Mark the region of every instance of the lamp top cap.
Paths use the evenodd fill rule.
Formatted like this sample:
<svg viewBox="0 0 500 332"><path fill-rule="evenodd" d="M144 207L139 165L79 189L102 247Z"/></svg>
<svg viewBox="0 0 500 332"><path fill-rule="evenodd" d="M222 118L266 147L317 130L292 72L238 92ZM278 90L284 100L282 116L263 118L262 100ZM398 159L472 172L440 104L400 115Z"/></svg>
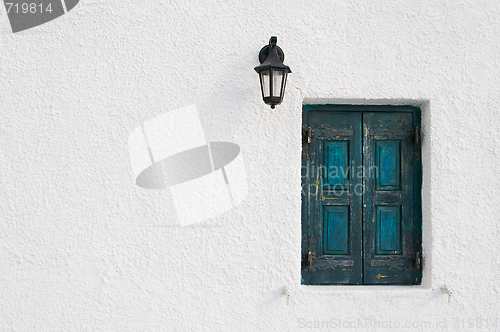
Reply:
<svg viewBox="0 0 500 332"><path fill-rule="evenodd" d="M280 47L276 45L277 41L277 36L272 36L269 41L269 44L265 46L260 50L259 55L259 62L262 64L254 69L258 72L265 69L270 67L277 68L281 68L289 73L292 73L289 67L283 64L284 58L285 58L284 53Z"/></svg>

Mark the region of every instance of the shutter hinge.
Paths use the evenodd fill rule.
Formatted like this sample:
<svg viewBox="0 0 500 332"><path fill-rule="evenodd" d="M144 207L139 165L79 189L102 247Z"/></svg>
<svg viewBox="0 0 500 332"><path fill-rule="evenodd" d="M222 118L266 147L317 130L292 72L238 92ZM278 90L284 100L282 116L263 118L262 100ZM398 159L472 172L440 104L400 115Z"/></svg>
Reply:
<svg viewBox="0 0 500 332"><path fill-rule="evenodd" d="M414 139L416 144L420 144L421 142L421 132L420 127L419 125L415 125L414 134Z"/></svg>
<svg viewBox="0 0 500 332"><path fill-rule="evenodd" d="M314 253L310 251L308 253L308 264L309 270L310 268L313 272L314 270L313 266L314 260Z"/></svg>
<svg viewBox="0 0 500 332"><path fill-rule="evenodd" d="M312 142L312 134L313 136L312 128L303 126L302 132L303 142L303 147L309 147ZM314 158L314 151L311 151L313 150L308 148L302 150L305 152L305 156L310 160Z"/></svg>
<svg viewBox="0 0 500 332"><path fill-rule="evenodd" d="M310 127L305 128L304 126L303 131L303 135L304 141L306 144L310 144L312 141L312 128Z"/></svg>
<svg viewBox="0 0 500 332"><path fill-rule="evenodd" d="M413 257L415 261L415 268L418 270L420 270L422 265L422 260L421 253L422 252L418 251L414 253L413 252Z"/></svg>

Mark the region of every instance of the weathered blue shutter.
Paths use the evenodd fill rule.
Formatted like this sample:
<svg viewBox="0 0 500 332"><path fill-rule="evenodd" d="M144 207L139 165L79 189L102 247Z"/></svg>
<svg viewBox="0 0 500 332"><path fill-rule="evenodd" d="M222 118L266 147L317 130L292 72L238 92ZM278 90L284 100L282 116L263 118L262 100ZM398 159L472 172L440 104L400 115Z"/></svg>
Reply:
<svg viewBox="0 0 500 332"><path fill-rule="evenodd" d="M353 172L361 163L361 115L357 113L335 112L312 112L307 114L305 132L303 164L303 201L307 206L303 212L303 229L307 229L310 236L303 238L303 284L362 284L362 260L361 256L362 242L362 197L353 193L362 186L362 179L356 178Z"/></svg>
<svg viewBox="0 0 500 332"><path fill-rule="evenodd" d="M363 113L363 156L365 172L365 189L363 197L364 211L363 229L364 235L364 284L419 284L421 279L419 229L420 229L419 204L417 204L418 174L419 157L418 132L418 126L414 120L413 108L409 108L407 112L383 112Z"/></svg>
<svg viewBox="0 0 500 332"><path fill-rule="evenodd" d="M420 111L416 107L398 106L311 105L304 107L303 117L304 131L302 162L302 284L419 284L421 280L420 254L421 250L421 167L419 139Z"/></svg>

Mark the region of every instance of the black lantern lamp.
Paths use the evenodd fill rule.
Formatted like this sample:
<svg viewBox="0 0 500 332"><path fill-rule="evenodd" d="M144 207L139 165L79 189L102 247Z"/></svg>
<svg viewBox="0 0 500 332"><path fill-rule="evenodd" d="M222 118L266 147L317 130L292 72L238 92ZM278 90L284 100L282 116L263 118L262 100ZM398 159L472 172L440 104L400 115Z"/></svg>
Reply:
<svg viewBox="0 0 500 332"><path fill-rule="evenodd" d="M265 103L271 105L272 110L273 109L282 102L286 85L287 75L292 72L289 67L283 64L284 58L284 54L281 48L277 46L277 36L270 37L269 45L263 47L260 52L259 55L260 66L255 67L255 70L259 73L262 95Z"/></svg>

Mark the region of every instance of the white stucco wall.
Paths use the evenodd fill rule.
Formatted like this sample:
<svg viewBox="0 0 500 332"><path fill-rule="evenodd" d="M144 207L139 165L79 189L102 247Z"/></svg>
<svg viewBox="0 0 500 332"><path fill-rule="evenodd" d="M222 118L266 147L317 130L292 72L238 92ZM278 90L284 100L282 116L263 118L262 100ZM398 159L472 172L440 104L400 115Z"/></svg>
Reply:
<svg viewBox="0 0 500 332"><path fill-rule="evenodd" d="M31 331L107 330L252 331L262 330L293 331L327 320L330 330L381 330L401 330L424 331L489 330L496 319L499 324L500 180L498 165L500 158L500 18L499 0L439 1L315 1L295 0L255 1L129 1L82 0L71 12L49 23L13 35L4 6L0 6L0 184L0 330ZM423 106L423 232L425 262L423 284L417 287L309 287L300 285L300 146L302 103L407 103ZM199 224L179 228L170 192L141 189L133 183L127 146L129 132L148 119L189 104L196 104L207 140L235 142L243 149L249 192L244 202L230 211ZM272 110L262 102L256 73L257 53L275 34L291 69L284 104ZM450 300L442 290L444 284L452 293ZM291 294L288 303L283 293L285 286Z"/></svg>

